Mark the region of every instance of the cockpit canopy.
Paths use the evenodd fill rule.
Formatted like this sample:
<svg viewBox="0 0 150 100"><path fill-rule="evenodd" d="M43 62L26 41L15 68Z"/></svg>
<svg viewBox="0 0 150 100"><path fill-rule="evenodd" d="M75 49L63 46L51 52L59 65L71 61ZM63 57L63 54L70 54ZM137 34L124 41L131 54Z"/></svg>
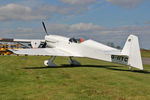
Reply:
<svg viewBox="0 0 150 100"><path fill-rule="evenodd" d="M74 38L70 38L69 41L69 42L74 43L82 43L84 40L81 38L76 38L78 39Z"/></svg>

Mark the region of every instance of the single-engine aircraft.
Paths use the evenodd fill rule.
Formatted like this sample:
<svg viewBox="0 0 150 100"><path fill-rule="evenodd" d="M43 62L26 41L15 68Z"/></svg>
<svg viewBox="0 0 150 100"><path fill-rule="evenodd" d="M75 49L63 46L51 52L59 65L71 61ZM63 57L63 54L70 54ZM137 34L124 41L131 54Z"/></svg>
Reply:
<svg viewBox="0 0 150 100"><path fill-rule="evenodd" d="M133 68L131 67L137 68L141 70L143 70L143 67L141 57L140 49L139 44L138 37L134 35L130 35L127 39L127 40L122 50L119 50L100 43L93 40L89 40L83 41L83 39L68 38L66 37L55 35L48 35L47 29L46 28L44 22L42 22L46 35L44 40L32 40L26 39L0 39L0 41L22 42L30 42L33 48L25 49L14 49L10 50L16 54L31 55L53 56L52 57L52 58L48 60L45 60L44 63L47 66L56 66L56 64L52 61L54 61L56 56L65 56L70 58L70 64L75 65L79 65L81 64L77 61L72 59L72 57L84 57L101 60L111 62L129 66L129 68ZM41 45L42 44L41 48L37 48ZM37 49L32 49L35 48Z"/></svg>

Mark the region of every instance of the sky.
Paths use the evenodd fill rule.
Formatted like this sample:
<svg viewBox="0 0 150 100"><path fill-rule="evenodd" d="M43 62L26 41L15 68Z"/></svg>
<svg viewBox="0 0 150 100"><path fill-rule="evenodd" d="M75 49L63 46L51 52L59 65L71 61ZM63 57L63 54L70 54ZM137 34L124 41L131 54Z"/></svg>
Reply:
<svg viewBox="0 0 150 100"><path fill-rule="evenodd" d="M139 37L140 47L146 49L150 49L150 15L149 11L150 7L150 0L0 0L0 37L4 38L8 38L37 39L43 39L45 35L41 22L44 21L46 25L49 34L60 35L70 37L78 37L86 39L92 39L99 42L106 44L109 42L113 42L117 46L123 46L128 36L131 34L137 35Z"/></svg>

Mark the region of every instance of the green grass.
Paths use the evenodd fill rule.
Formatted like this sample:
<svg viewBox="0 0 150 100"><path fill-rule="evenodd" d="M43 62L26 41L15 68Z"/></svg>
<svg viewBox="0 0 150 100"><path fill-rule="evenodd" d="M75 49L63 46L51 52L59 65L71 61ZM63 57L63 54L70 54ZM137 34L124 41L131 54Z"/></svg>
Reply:
<svg viewBox="0 0 150 100"><path fill-rule="evenodd" d="M141 50L141 56L144 57L148 57L149 59L150 55L150 50Z"/></svg>
<svg viewBox="0 0 150 100"><path fill-rule="evenodd" d="M55 63L62 68L45 68L42 62L50 57L38 56L0 56L0 100L150 100L150 65L144 65L145 71L140 71L136 70L132 72L132 71L128 70L128 67L102 61L84 58L74 58L80 61L83 66L79 67L74 67L68 66L64 67L59 65L64 64L68 64L68 58L64 57L56 57Z"/></svg>

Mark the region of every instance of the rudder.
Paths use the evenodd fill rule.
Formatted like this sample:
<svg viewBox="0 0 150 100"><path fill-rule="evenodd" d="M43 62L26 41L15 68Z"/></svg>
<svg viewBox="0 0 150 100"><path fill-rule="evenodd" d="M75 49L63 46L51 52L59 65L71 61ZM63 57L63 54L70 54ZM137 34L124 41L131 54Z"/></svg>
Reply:
<svg viewBox="0 0 150 100"><path fill-rule="evenodd" d="M141 58L141 54L139 44L138 37L134 35L130 35L127 40L122 50L122 55L127 55L129 58L128 65L139 69L143 70L143 67Z"/></svg>

